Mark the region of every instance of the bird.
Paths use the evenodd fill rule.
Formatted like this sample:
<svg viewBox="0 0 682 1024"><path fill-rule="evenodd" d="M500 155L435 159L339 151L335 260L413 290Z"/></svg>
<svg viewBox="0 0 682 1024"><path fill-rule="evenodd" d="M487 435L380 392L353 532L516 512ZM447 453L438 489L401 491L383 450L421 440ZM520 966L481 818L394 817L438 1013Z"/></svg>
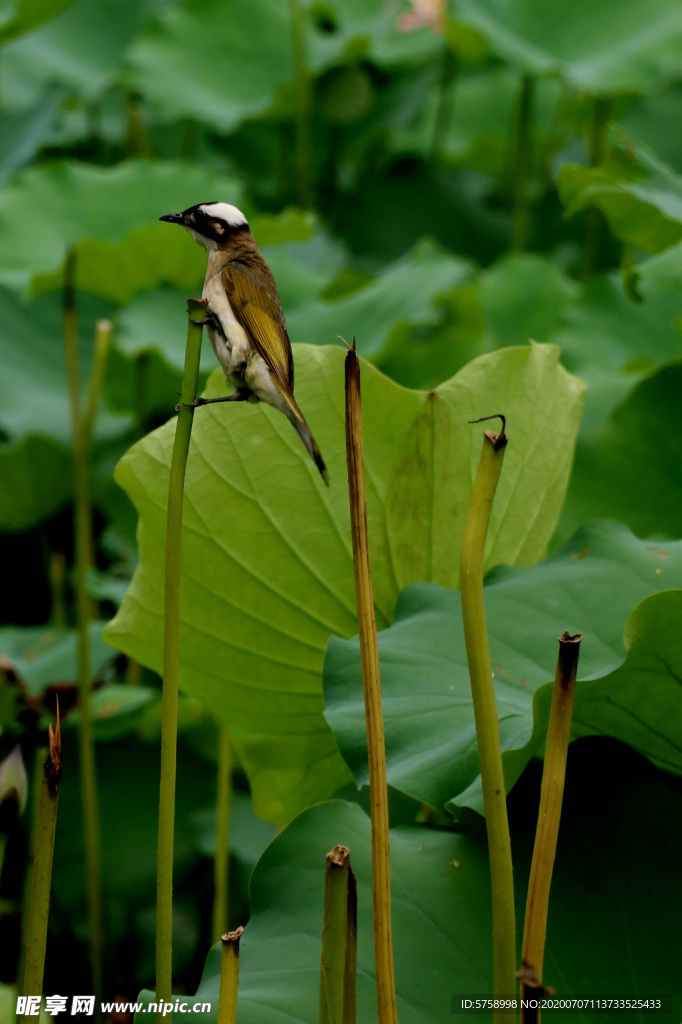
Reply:
<svg viewBox="0 0 682 1024"><path fill-rule="evenodd" d="M213 351L234 391L230 396L209 399L197 398L193 406L230 401L265 402L284 414L292 424L327 485L330 481L326 465L308 424L294 397L294 372L293 355L277 286L269 266L259 251L245 215L235 206L225 202L208 202L193 206L181 212L162 215L160 221L181 225L206 250L208 259L202 297L208 302L204 321Z"/></svg>

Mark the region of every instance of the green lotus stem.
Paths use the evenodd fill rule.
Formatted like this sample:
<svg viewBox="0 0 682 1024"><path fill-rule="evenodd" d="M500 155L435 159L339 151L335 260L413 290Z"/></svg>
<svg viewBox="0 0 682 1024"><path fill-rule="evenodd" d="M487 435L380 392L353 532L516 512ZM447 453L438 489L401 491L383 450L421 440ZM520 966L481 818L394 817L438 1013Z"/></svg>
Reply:
<svg viewBox="0 0 682 1024"><path fill-rule="evenodd" d="M313 205L312 188L314 162L313 157L312 128L312 103L311 80L307 57L307 7L299 0L290 0L293 51L295 74L296 114L296 155L299 195L298 200L301 207L307 209Z"/></svg>
<svg viewBox="0 0 682 1024"><path fill-rule="evenodd" d="M58 705L55 731L48 725L49 745L42 772L35 836L34 860L32 874L22 987L24 996L38 996L42 994L50 898L54 843L61 772L61 741ZM33 1018L26 1014L23 1019L24 1024L31 1024Z"/></svg>
<svg viewBox="0 0 682 1024"><path fill-rule="evenodd" d="M73 444L75 521L75 589L78 644L78 724L81 801L83 817L88 917L88 940L93 992L100 998L103 993L103 914L101 890L101 852L96 765L90 708L91 680L89 626L92 616L92 605L87 588L87 577L92 565L92 511L90 495L90 461L95 418L111 342L112 323L101 319L96 327L92 364L86 401Z"/></svg>
<svg viewBox="0 0 682 1024"><path fill-rule="evenodd" d="M218 1024L236 1024L238 996L239 964L239 953L240 939L244 929L241 925L235 931L227 933L222 936L222 946L219 1003L218 1010Z"/></svg>
<svg viewBox="0 0 682 1024"><path fill-rule="evenodd" d="M351 526L367 737L371 808L372 865L375 963L379 1024L396 1024L397 1020L391 924L389 822L385 748L377 638L369 557L360 383L360 368L354 341L348 352L345 363L345 393L346 445L349 485Z"/></svg>
<svg viewBox="0 0 682 1024"><path fill-rule="evenodd" d="M562 806L568 747L570 738L578 660L582 634L571 635L566 631L559 639L559 652L555 676L547 735L538 819L527 898L521 965L522 995L538 995L542 987L542 973L550 891ZM521 1021L527 1024L540 1020L540 1010L525 1011L521 1009Z"/></svg>
<svg viewBox="0 0 682 1024"><path fill-rule="evenodd" d="M24 992L23 981L25 970L26 954L31 905L31 892L38 818L40 804L41 782L43 774L43 764L48 753L47 749L39 748L34 751L34 756L29 790L30 800L30 823L29 827L27 860L22 893L21 932L19 962L17 974L19 991Z"/></svg>
<svg viewBox="0 0 682 1024"><path fill-rule="evenodd" d="M518 252L526 249L528 237L529 215L528 180L530 176L532 157L533 133L532 129L533 109L535 89L535 79L529 75L522 76L516 120L513 195L513 223L511 249Z"/></svg>
<svg viewBox="0 0 682 1024"><path fill-rule="evenodd" d="M516 995L515 914L511 850L498 718L487 633L483 586L483 554L490 516L507 442L504 419L501 433L485 432L481 456L473 487L463 534L460 562L460 584L464 632L476 727L489 852L492 898L494 970L494 993L498 998ZM494 1021L508 1022L508 1014L494 1013Z"/></svg>
<svg viewBox="0 0 682 1024"><path fill-rule="evenodd" d="M346 846L337 845L326 856L325 869L320 988L319 1024L356 1024L357 914L357 893L355 877L350 866L350 851Z"/></svg>
<svg viewBox="0 0 682 1024"><path fill-rule="evenodd" d="M430 162L437 163L443 156L445 151L448 132L451 124L454 89L458 68L458 58L448 44L444 42L436 113L430 151Z"/></svg>
<svg viewBox="0 0 682 1024"><path fill-rule="evenodd" d="M111 339L111 321L101 320L96 327L92 364L85 407L82 411L79 389L80 370L78 363L75 293L75 255L72 250L67 257L64 288L64 334L71 407L74 493L75 598L78 641L78 726L81 800L83 819L88 919L88 940L93 992L102 995L103 921L101 890L101 860L96 769L90 710L91 679L89 649L89 624L92 617L92 608L87 589L87 576L93 562L92 513L90 494L90 459L94 425Z"/></svg>
<svg viewBox="0 0 682 1024"><path fill-rule="evenodd" d="M232 753L229 735L225 726L221 725L219 731L216 813L216 846L214 864L213 940L219 941L228 923L229 841L231 804L232 800Z"/></svg>
<svg viewBox="0 0 682 1024"><path fill-rule="evenodd" d="M599 264L604 224L604 219L600 210L593 206L586 211L582 277L587 278L595 272ZM604 161L606 145L606 135L611 109L611 102L609 98L603 97L595 97L589 143L589 166L594 167L599 166Z"/></svg>
<svg viewBox="0 0 682 1024"><path fill-rule="evenodd" d="M51 613L50 617L53 624L60 627L65 627L67 623L66 601L65 596L66 566L66 557L63 552L51 551L48 557L48 569L50 585L51 603Z"/></svg>
<svg viewBox="0 0 682 1024"><path fill-rule="evenodd" d="M144 436L145 430L145 396L148 384L150 357L149 352L144 352L139 355L134 364L133 370L134 374L133 383L133 409L135 434L138 439Z"/></svg>
<svg viewBox="0 0 682 1024"><path fill-rule="evenodd" d="M172 993L172 893L178 713L181 541L185 474L194 413L193 403L196 397L204 316L206 301L189 299L187 305L189 318L181 398L171 461L167 515L165 571L163 677L162 706L161 762L157 859L156 954L156 1001L170 1002ZM156 1017L160 1024L164 1019L161 1010Z"/></svg>
<svg viewBox="0 0 682 1024"><path fill-rule="evenodd" d="M64 267L63 290L63 328L72 435L72 439L78 432L80 421L80 374L78 344L76 298L76 251L72 248L67 253Z"/></svg>

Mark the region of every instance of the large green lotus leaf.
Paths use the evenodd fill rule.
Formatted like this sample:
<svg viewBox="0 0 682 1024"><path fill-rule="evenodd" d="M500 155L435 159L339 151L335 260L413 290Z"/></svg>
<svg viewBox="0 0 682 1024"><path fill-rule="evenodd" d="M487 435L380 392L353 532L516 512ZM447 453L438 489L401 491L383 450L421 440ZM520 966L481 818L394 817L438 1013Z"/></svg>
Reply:
<svg viewBox="0 0 682 1024"><path fill-rule="evenodd" d="M530 338L543 343L553 338L565 309L580 293L579 285L562 272L557 265L546 257L534 254L512 254L503 257L480 275L480 302L486 340L496 347L526 343Z"/></svg>
<svg viewBox="0 0 682 1024"><path fill-rule="evenodd" d="M126 305L141 291L155 288L162 282L175 286L187 294L200 294L205 268L206 257L196 244L188 244L189 239L185 232L180 230L170 231L168 224L152 223L129 232L119 241L113 242L84 239L77 244L76 278L79 289L119 305ZM36 294L59 288L63 280L62 268L53 273L36 275L32 281L32 291Z"/></svg>
<svg viewBox="0 0 682 1024"><path fill-rule="evenodd" d="M682 237L682 179L645 147L638 147L619 137L615 130L611 134L613 149L606 164L597 168L568 164L562 166L558 179L559 196L566 208L566 216L571 216L587 207L596 206L604 213L614 234L620 239L649 253L657 253L680 241Z"/></svg>
<svg viewBox="0 0 682 1024"><path fill-rule="evenodd" d="M206 259L205 250L191 240L185 232L175 228L169 231L169 224L154 223L132 231L121 242L83 241L78 246L77 284L83 290L119 304L127 303L142 290L154 289L160 281L175 285L184 291L200 293L205 272ZM265 244L307 240L314 228L311 216L302 211L289 209L278 215L256 215L252 220L252 228L257 239ZM242 189L223 180L219 185L214 182L206 186L237 202ZM61 286L62 273L35 278L34 287L37 292Z"/></svg>
<svg viewBox="0 0 682 1024"><path fill-rule="evenodd" d="M221 132L230 132L244 120L261 114L270 108L279 90L294 81L291 8L275 0L231 0L226 4L218 0L189 0L165 11L139 37L129 51L130 81L150 100L156 115L164 121L185 117L201 120ZM316 10L307 22L307 61L315 73L341 62L349 54L366 57L371 52L380 63L431 58L441 50L438 37L428 31L406 34L396 28L397 11L384 9L379 0L369 3L356 0L335 0ZM322 29L319 23L326 22L333 24L333 32Z"/></svg>
<svg viewBox="0 0 682 1024"><path fill-rule="evenodd" d="M577 687L572 730L573 736L604 735L622 739L660 768L682 775L682 694L680 688L682 673L682 590L674 589L654 594L642 601L627 620L624 630L624 641L628 654L623 664L604 677L587 680ZM681 572L670 572L667 567L668 559L673 557L673 545L667 545L652 553L665 566L660 579L678 583ZM551 699L550 688L545 686L538 696L538 710L547 720Z"/></svg>
<svg viewBox="0 0 682 1024"><path fill-rule="evenodd" d="M338 334L350 341L356 336L359 351L366 357L381 355L393 330L403 324L422 325L436 322L439 314L435 303L437 298L468 278L471 272L465 262L427 244L422 246L384 269L375 279L346 296L332 301L318 300L294 309L287 319L289 335L302 343L328 345Z"/></svg>
<svg viewBox="0 0 682 1024"><path fill-rule="evenodd" d="M0 360L4 368L0 383L0 428L4 443L0 444L0 473L3 483L0 493L0 527L12 531L25 530L49 517L68 500L72 489L70 448L71 438L70 414L64 352L61 301L59 294L46 295L25 306L12 293L0 287ZM88 377L96 319L109 313L109 307L90 296L79 294L77 298L81 383L84 387ZM99 442L119 437L129 424L129 418L112 414L102 402L96 422L96 437Z"/></svg>
<svg viewBox="0 0 682 1024"><path fill-rule="evenodd" d="M259 814L281 821L332 790L348 776L322 713L322 661L329 635L351 636L357 627L347 503L343 416L344 348L296 346L297 396L329 466L332 487L327 490L285 418L265 406L212 405L196 414L187 474L183 542L181 687L225 722L250 777ZM456 587L458 576L458 550L471 484L480 453L482 428L468 426L466 420L504 409L511 438L485 563L532 563L542 556L554 529L568 478L584 389L558 365L558 350L551 345L502 350L475 361L433 392L406 391L363 362L363 390L369 519L377 619L382 628L391 621L397 594L409 582L425 579ZM118 466L117 479L138 508L141 561L123 606L107 630L107 639L119 649L157 670L161 667L164 541L169 462L176 421L172 420L133 447ZM224 378L217 372L209 381L209 394L224 393Z"/></svg>
<svg viewBox="0 0 682 1024"><path fill-rule="evenodd" d="M682 314L682 298L653 282L643 287L646 301L636 304L625 295L620 275L613 273L592 278L573 301L564 306L558 327L548 336L561 348L564 365L588 384L588 397L581 427L581 436L586 439L590 432L605 425L614 410L646 375L679 355L681 348L679 319ZM544 336L534 335L544 341Z"/></svg>
<svg viewBox="0 0 682 1024"><path fill-rule="evenodd" d="M571 751L550 903L543 976L559 996L640 992L672 994L677 1008L680 994L676 939L681 905L675 853L682 841L680 796L654 775L649 778L627 750L583 743ZM251 883L251 915L240 944L239 1024L314 1024L318 1021L320 941L323 905L323 867L326 852L339 843L349 846L358 890L358 1020L366 1024L377 1021L373 962L370 821L356 805L335 801L307 810L271 843L256 866ZM458 994L490 994L492 978L489 873L485 840L478 829L468 834L407 824L391 829L392 926L398 1013L401 1024L435 1024L451 1018L451 999ZM512 806L511 820L518 922L522 920L538 797L537 778L524 785L525 806ZM220 945L211 949L195 1000L211 1002L210 1022L217 1019L220 966ZM491 1024L491 1014L452 1018ZM604 1012L599 1019L617 1022L623 1016ZM652 906L656 907L656 930L650 930Z"/></svg>
<svg viewBox="0 0 682 1024"><path fill-rule="evenodd" d="M532 568L498 569L485 587L486 610L507 784L509 789L543 741L551 684L546 685L542 703L532 702L535 691L553 677L557 654L556 638L566 630L584 633L578 679L594 681L578 683L575 736L595 731L631 744L655 762L682 774L682 692L670 686L670 675L658 682L678 643L676 631L662 628L649 642L649 663L652 649L659 655L656 672L642 672L634 684L622 686L622 668L610 672L623 658L623 625L631 609L650 595L675 585L682 577L682 542L659 545L638 540L624 526L601 522L580 530L558 553ZM416 799L440 808L450 801L482 810L479 765L459 594L419 583L400 594L392 627L379 635L389 785ZM326 716L358 784L367 784L366 743L358 641L330 640L325 665ZM632 654L634 621L639 622L637 609L626 626L625 643ZM677 755L664 758L662 753L677 742Z"/></svg>
<svg viewBox="0 0 682 1024"><path fill-rule="evenodd" d="M14 112L5 113L0 116L0 186L4 184L16 171L31 161L52 130L64 93L60 87L50 86L43 91L34 105Z"/></svg>
<svg viewBox="0 0 682 1024"><path fill-rule="evenodd" d="M274 0L232 0L227 4L218 0L187 0L182 4L169 8L137 38L128 55L130 82L149 99L159 117L172 120L183 117L202 120L221 131L230 131L246 118L260 114L270 106L276 90L294 77L289 7Z"/></svg>
<svg viewBox="0 0 682 1024"><path fill-rule="evenodd" d="M186 339L178 330L178 310L182 310L184 293L178 290L167 287L139 293L120 313L116 321L116 348L128 358L137 357L151 351L157 351L169 366L181 373L183 369ZM202 371L209 367L210 351L202 350Z"/></svg>
<svg viewBox="0 0 682 1024"><path fill-rule="evenodd" d="M331 0L323 6L312 0L305 0L310 13L307 41L309 64L316 71L342 63L344 59L362 57L370 59L374 64L387 65L403 64L408 65L436 61L442 56L443 48L440 34L424 27L406 31L402 17L408 6L402 2L386 4L379 0Z"/></svg>
<svg viewBox="0 0 682 1024"><path fill-rule="evenodd" d="M0 444L0 477L3 483L0 493L0 531L19 532L29 529L53 515L59 508L67 502L72 493L71 459L70 454L64 446L47 437L29 436L13 444Z"/></svg>
<svg viewBox="0 0 682 1024"><path fill-rule="evenodd" d="M6 438L14 441L30 435L40 435L67 446L71 439L70 411L64 349L61 298L58 294L45 295L28 304L21 303L12 292L0 287L0 358L3 368L0 384L0 426ZM81 385L84 390L88 380L96 320L109 313L110 307L88 295L77 295ZM127 423L102 409L97 419L97 437L102 438L119 435Z"/></svg>
<svg viewBox="0 0 682 1024"><path fill-rule="evenodd" d="M436 156L485 173L499 175L509 172L509 136L518 102L521 85L520 77L506 66L495 66L468 70L463 67L452 87L451 111L444 130L440 125L441 109L441 95L433 80L415 119L405 129L394 131L388 141L392 151L399 153L417 153L426 159ZM538 82L534 102L534 129L539 150L554 121L561 88L559 80L546 78Z"/></svg>
<svg viewBox="0 0 682 1024"><path fill-rule="evenodd" d="M240 191L234 182L209 170L194 165L164 161L131 160L108 169L63 160L25 171L0 193L0 283L27 292L36 278L56 273L63 265L68 248L76 247L77 261L76 280L77 286L102 292L107 297L121 300L137 288L149 287L169 278L183 284L188 280L201 280L203 261L198 246L187 245L185 233L157 223L160 215L218 196L229 196L239 203ZM109 274L118 278L109 282Z"/></svg>
<svg viewBox="0 0 682 1024"><path fill-rule="evenodd" d="M535 254L510 254L498 261L480 275L480 308L483 319L484 344L488 347L524 343L528 338L560 345L564 365L588 384L588 396L581 426L581 437L606 423L610 415L642 378L680 354L679 318L682 313L682 299L653 274L640 275L645 301L636 304L625 295L621 274L596 275L583 286L568 277L549 259ZM664 253L650 261L665 259Z"/></svg>
<svg viewBox="0 0 682 1024"><path fill-rule="evenodd" d="M78 674L77 630L53 626L22 627L18 626L8 626L0 630L0 657L5 664L10 666L23 682L29 695L33 697L41 695L46 688L56 683L76 684ZM112 651L102 640L102 622L93 622L88 627L90 657L92 677L97 676L112 657Z"/></svg>
<svg viewBox="0 0 682 1024"><path fill-rule="evenodd" d="M3 101L12 109L35 102L45 86L58 82L89 101L100 97L104 91L120 78L125 51L145 20L166 1L159 0L76 0L55 19L19 39L13 40L3 46ZM53 0L52 6L67 6L62 0ZM31 0L32 5L42 0Z"/></svg>
<svg viewBox="0 0 682 1024"><path fill-rule="evenodd" d="M156 876L156 844L158 801L158 746L129 736L122 740L97 744L97 777L102 835L102 884L107 926L107 939L116 951L116 971L141 985L154 973L154 911ZM207 898L211 867L199 851L194 828L195 816L215 804L215 768L189 749L181 737L178 755L182 768L177 777L175 850L174 855L174 918L179 929L174 946L174 965L180 973L189 967L202 934L202 909ZM76 737L63 731L63 773L54 860L51 923L56 941L62 936L64 919L80 941L86 942L86 874L83 867L82 818ZM239 891L231 890L234 901L233 912L244 913ZM239 862L254 863L248 850ZM134 949L129 949L131 928L135 935ZM241 816L242 807L237 801L234 814ZM240 870L240 864L234 864L233 876Z"/></svg>
<svg viewBox="0 0 682 1024"><path fill-rule="evenodd" d="M682 243L678 243L669 248L637 263L633 272L636 286L648 299L650 287L665 289L679 294L682 289Z"/></svg>
<svg viewBox="0 0 682 1024"><path fill-rule="evenodd" d="M496 184L489 177L455 168L440 168L416 159L391 162L377 169L368 169L353 192L338 196L327 217L336 235L344 240L350 250L380 265L398 259L428 233L447 249L487 265L509 248L510 224L508 214L493 202Z"/></svg>
<svg viewBox="0 0 682 1024"><path fill-rule="evenodd" d="M608 422L579 440L574 470L560 527L560 535L565 536L587 520L597 517L614 517L625 523L640 536L660 535L677 538L682 536L682 487L675 469L678 458L674 425L679 411L679 397L682 392L682 363L676 361L661 368L640 382L611 415Z"/></svg>
<svg viewBox="0 0 682 1024"><path fill-rule="evenodd" d="M33 30L45 22L49 21L70 5L74 0L0 0L0 42L15 38Z"/></svg>
<svg viewBox="0 0 682 1024"><path fill-rule="evenodd" d="M682 36L682 10L675 0L603 0L598 5L586 0L565 0L547 5L538 0L455 0L452 11L456 20L472 25L482 33L495 53L531 75L558 74L579 90L590 93L606 94L653 91L678 65Z"/></svg>
<svg viewBox="0 0 682 1024"><path fill-rule="evenodd" d="M116 342L108 357L106 378L103 389L103 399L108 409L126 416L128 423L132 412L138 437L144 432L144 424L164 422L177 403L183 371L170 361L173 350L171 344L163 345L161 356L154 346L153 339L159 335L155 330L147 337L145 347L137 354L128 356L118 344L118 334L114 335ZM121 509L111 506L110 493L114 500L121 498L121 492L112 481L114 467L123 449L110 452L107 461L99 468L97 481L99 485L96 496L99 505L119 526ZM208 374L216 364L207 345L201 363L199 378L200 386L204 387ZM180 294L180 308L186 304Z"/></svg>
<svg viewBox="0 0 682 1024"><path fill-rule="evenodd" d="M682 173L682 142L678 131L680 103L682 99L682 83L672 82L663 91L650 95L639 97L618 120L629 137L653 150L657 156L679 173Z"/></svg>

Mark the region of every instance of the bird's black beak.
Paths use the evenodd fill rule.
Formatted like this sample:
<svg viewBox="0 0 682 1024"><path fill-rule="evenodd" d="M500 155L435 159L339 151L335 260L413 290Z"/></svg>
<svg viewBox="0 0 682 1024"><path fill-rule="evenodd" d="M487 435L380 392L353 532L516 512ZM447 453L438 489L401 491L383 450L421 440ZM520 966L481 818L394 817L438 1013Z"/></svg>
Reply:
<svg viewBox="0 0 682 1024"><path fill-rule="evenodd" d="M161 221L180 224L184 226L184 214L180 212L176 213L173 213L161 216L159 219Z"/></svg>

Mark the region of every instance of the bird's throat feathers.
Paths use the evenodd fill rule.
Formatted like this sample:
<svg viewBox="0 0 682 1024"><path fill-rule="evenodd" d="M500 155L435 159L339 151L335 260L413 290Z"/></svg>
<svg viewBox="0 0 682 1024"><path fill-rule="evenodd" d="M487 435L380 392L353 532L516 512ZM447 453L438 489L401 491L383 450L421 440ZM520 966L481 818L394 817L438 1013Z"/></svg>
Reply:
<svg viewBox="0 0 682 1024"><path fill-rule="evenodd" d="M238 253L245 252L253 253L257 248L257 244L250 231L248 224L231 229L225 238L209 237L200 233L186 224L185 229L195 241L205 249L209 256L217 252L228 252L231 258L239 258Z"/></svg>

